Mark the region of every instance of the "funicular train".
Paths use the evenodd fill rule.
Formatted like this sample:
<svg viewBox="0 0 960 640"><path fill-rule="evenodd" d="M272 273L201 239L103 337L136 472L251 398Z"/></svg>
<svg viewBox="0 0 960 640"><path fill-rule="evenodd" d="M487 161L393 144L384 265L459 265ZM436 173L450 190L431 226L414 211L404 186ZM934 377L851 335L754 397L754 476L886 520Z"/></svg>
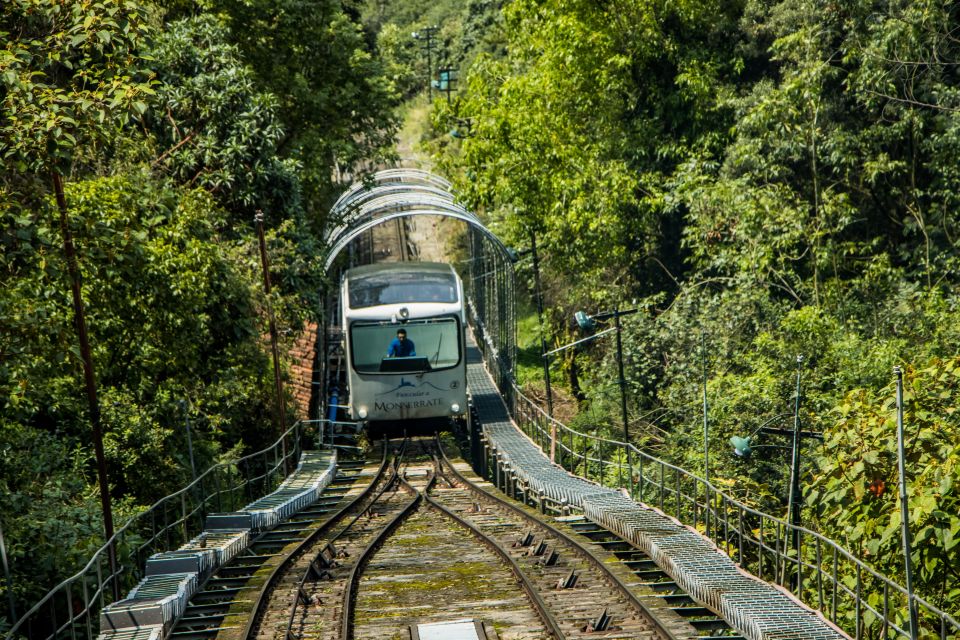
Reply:
<svg viewBox="0 0 960 640"><path fill-rule="evenodd" d="M348 412L350 419L392 430L415 421L421 425L463 417L467 413L465 316L463 283L451 265L430 262L398 262L366 265L346 270L341 281L340 302L349 391Z"/></svg>

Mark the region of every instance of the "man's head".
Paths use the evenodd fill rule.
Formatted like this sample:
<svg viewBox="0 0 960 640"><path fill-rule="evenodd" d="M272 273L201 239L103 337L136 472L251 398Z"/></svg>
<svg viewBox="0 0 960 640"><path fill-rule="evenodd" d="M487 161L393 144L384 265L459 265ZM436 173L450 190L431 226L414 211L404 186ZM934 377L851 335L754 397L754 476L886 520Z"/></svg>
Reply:
<svg viewBox="0 0 960 640"><path fill-rule="evenodd" d="M406 339L406 330L402 328L397 331L397 338L401 340L402 341Z"/></svg>

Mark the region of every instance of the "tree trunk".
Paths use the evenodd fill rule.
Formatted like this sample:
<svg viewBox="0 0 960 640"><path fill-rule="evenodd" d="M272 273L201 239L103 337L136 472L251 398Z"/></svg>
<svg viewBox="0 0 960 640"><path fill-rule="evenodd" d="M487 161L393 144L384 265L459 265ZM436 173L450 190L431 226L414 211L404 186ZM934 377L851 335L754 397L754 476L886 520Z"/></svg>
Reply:
<svg viewBox="0 0 960 640"><path fill-rule="evenodd" d="M63 250L71 282L75 326L80 345L80 351L83 368L98 471L98 477L104 525L105 537L109 544L108 551L114 598L120 599L119 582L116 576L117 568L116 549L112 540L114 533L111 502L104 449L100 410L98 401L96 381L86 324L84 307L81 292L81 283L79 269L68 220L68 210L63 185L63 177L54 170L52 177L56 200L60 216L60 225L63 241Z"/></svg>

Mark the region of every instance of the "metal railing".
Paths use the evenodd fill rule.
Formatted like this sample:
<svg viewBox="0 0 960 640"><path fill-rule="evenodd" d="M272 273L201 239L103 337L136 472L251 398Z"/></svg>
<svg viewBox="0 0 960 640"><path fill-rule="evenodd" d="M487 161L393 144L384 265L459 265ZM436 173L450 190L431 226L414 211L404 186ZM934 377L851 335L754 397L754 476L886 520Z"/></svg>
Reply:
<svg viewBox="0 0 960 640"><path fill-rule="evenodd" d="M273 491L296 466L307 421L298 421L271 446L233 461L212 466L186 487L161 499L144 511L128 520L92 557L80 572L68 578L51 590L16 622L6 634L5 640L25 638L50 640L57 638L96 638L99 628L98 613L106 606L120 598L143 578L146 559L154 553L174 549L200 534L207 514L235 510ZM111 569L108 549L112 543L116 548L117 565Z"/></svg>
<svg viewBox="0 0 960 640"><path fill-rule="evenodd" d="M699 531L747 572L787 589L854 638L911 638L906 588L875 570L842 546L816 532L762 512L735 499L697 475L639 450L634 445L577 431L550 416L519 389L512 371L498 359L498 351L486 335L484 319L477 316L477 307L470 305L480 350L515 422L543 451L549 451L552 430L556 428L557 448L556 462L569 472L605 486L626 489L634 500L656 508ZM911 595L919 611L918 638L960 639L960 621L917 595Z"/></svg>

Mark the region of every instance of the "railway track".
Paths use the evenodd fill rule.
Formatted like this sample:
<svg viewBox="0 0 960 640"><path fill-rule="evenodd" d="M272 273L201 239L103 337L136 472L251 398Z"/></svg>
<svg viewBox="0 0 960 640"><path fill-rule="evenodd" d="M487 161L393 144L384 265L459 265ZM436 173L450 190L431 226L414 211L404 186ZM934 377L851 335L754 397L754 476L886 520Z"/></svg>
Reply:
<svg viewBox="0 0 960 640"><path fill-rule="evenodd" d="M169 637L176 640L204 640L212 638L232 638L243 637L264 595L283 568L299 557L338 514L348 508L358 497L367 493L373 485L363 488L364 480L376 480L362 462L340 461L336 478L324 491L320 499L282 523L256 537L245 550L206 581L202 589L192 597L183 615L173 628Z"/></svg>
<svg viewBox="0 0 960 640"><path fill-rule="evenodd" d="M647 603L659 596L637 597L624 580L625 569L614 571L607 565L625 557L599 530L578 522L564 531L534 512L477 484L444 456L442 450L428 440L415 440L397 447L385 446L379 465L359 463L343 469L324 498L253 541L249 551L208 581L203 591L196 595L170 637L182 640L216 638L220 640L370 640L382 638L409 638L417 626L472 618L487 637L508 640L614 638L686 639L697 637L697 626L688 624L679 608L689 608L688 619L701 613L686 602L665 602L652 612Z"/></svg>
<svg viewBox="0 0 960 640"><path fill-rule="evenodd" d="M263 590L253 613L239 638L336 638L340 625L336 619L337 611L349 610L349 601L345 607L330 604L343 602L369 547L415 506L409 498L401 494L399 479L403 471L406 440L387 462L386 451L390 446L384 445L384 459L376 477L367 490L330 517L297 555L289 557L273 578L273 583Z"/></svg>
<svg viewBox="0 0 960 640"><path fill-rule="evenodd" d="M434 462L437 475L444 480L438 483L427 501L467 528L486 545L499 548L499 553L508 555L511 562L523 575L522 581L536 592L531 596L544 622L548 638L676 638L676 634L662 623L619 577L609 570L594 552L573 537L508 500L483 490L459 471L440 451Z"/></svg>
<svg viewBox="0 0 960 640"><path fill-rule="evenodd" d="M351 569L349 583L343 587L344 603L337 612L339 634L294 634L290 637L328 637L341 639L408 638L416 625L470 618L481 623L488 636L505 640L526 638L647 638L672 639L697 635L678 618L675 623L689 633L679 635L663 624L584 543L510 502L475 486L435 449L428 468L421 464L406 467L421 480L417 483L401 477L397 485L405 487L409 510L388 523L393 526L402 517L408 518L388 539L385 534L370 542ZM471 545L461 542L466 538L480 543ZM410 516L422 498L423 506ZM452 548L443 541L454 541Z"/></svg>
<svg viewBox="0 0 960 640"><path fill-rule="evenodd" d="M656 597L675 613L685 619L700 635L697 640L746 640L720 616L708 608L700 605L688 594L682 590L670 576L656 565L650 557L616 534L582 517L568 519L567 524L590 544L601 548L615 557L617 562L623 566L640 580L638 587L658 592Z"/></svg>

